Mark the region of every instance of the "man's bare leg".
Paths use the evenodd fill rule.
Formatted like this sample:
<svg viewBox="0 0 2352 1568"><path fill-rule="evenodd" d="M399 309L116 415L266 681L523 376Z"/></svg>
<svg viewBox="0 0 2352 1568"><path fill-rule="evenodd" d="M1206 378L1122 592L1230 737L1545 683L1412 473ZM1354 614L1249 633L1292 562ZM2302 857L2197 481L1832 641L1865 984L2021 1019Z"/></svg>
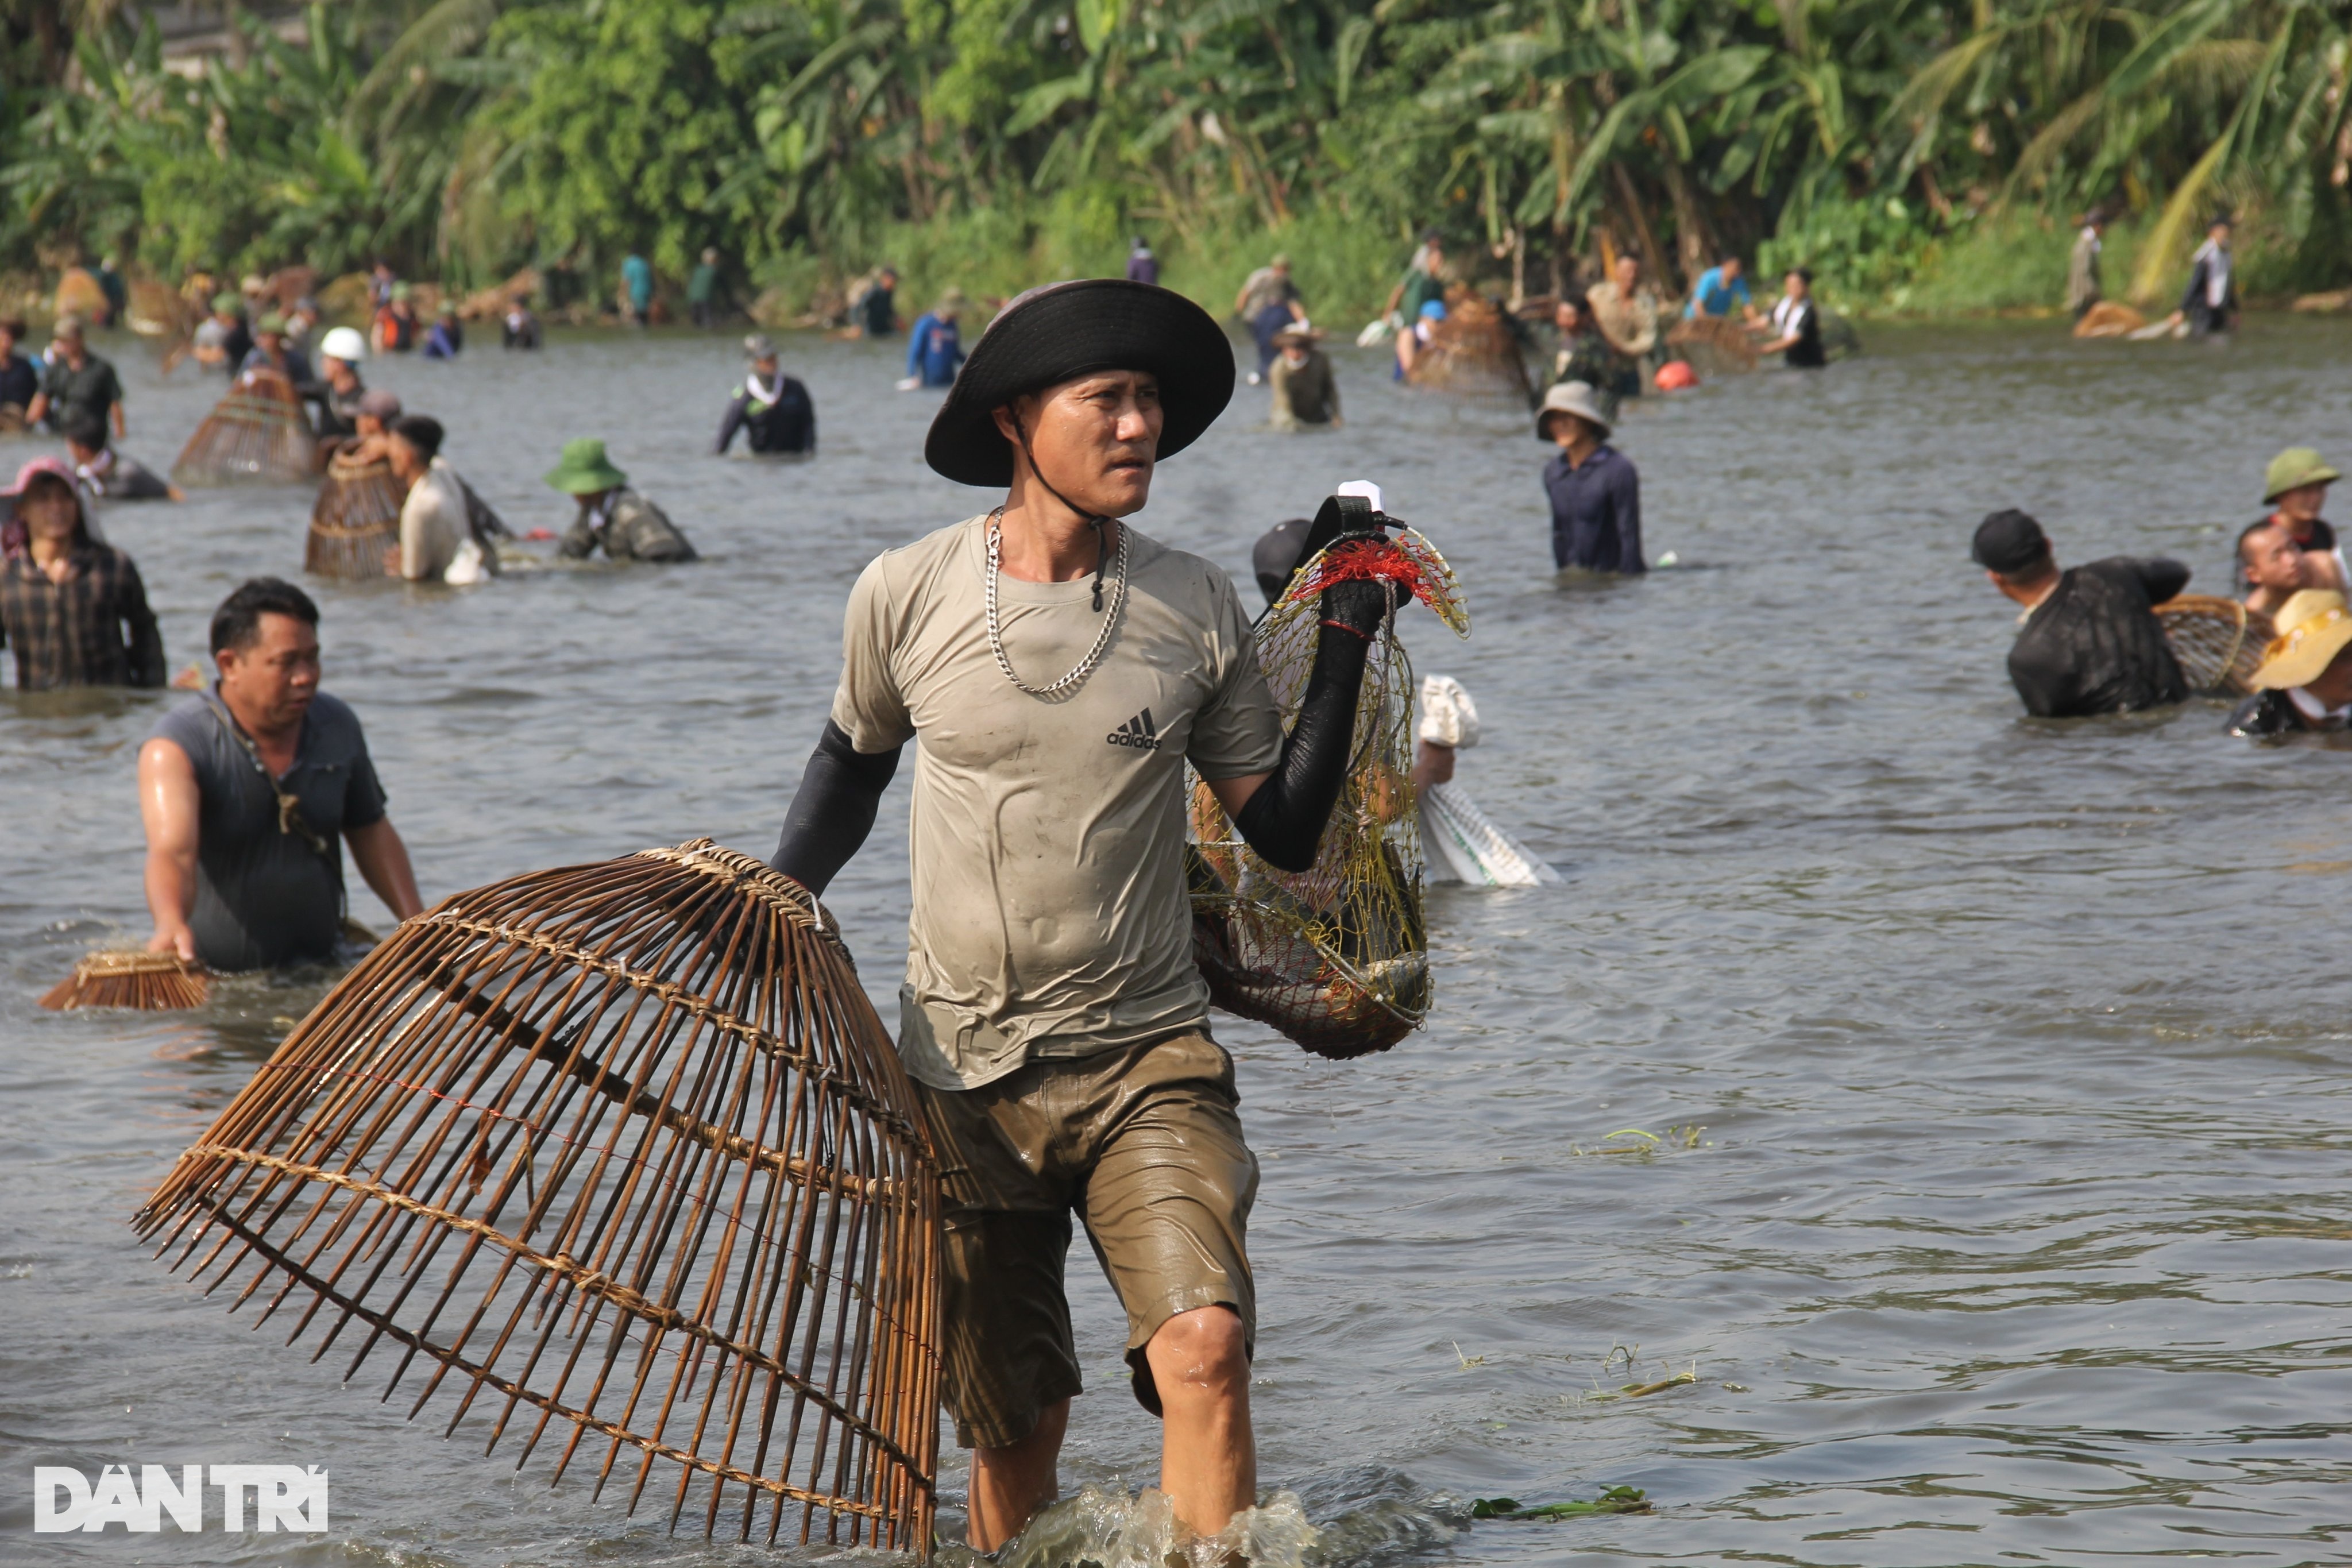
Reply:
<svg viewBox="0 0 2352 1568"><path fill-rule="evenodd" d="M1058 1494L1057 1458L1068 1426L1070 1401L1066 1398L1045 1406L1030 1436L1005 1447L976 1447L972 1453L967 1542L976 1552L991 1552L1017 1534L1034 1513L1055 1500Z"/></svg>
<svg viewBox="0 0 2352 1568"><path fill-rule="evenodd" d="M1223 1531L1234 1514L1255 1503L1255 1447L1249 1411L1249 1363L1242 1319L1229 1308L1214 1306L1181 1313L1162 1325L1147 1345L1145 1353L1164 1410L1161 1485L1181 1521L1204 1535Z"/></svg>

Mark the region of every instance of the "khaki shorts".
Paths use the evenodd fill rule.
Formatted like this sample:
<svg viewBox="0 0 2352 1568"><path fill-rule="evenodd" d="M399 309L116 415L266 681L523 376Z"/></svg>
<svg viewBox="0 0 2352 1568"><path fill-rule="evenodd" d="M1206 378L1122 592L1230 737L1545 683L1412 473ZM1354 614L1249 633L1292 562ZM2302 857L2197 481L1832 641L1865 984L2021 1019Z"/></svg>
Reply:
<svg viewBox="0 0 2352 1568"><path fill-rule="evenodd" d="M1123 1303L1130 1326L1127 1353L1136 1398L1156 1415L1160 1408L1143 1348L1171 1316L1217 1304L1236 1311L1254 1351L1255 1300L1244 1243L1259 1169L1242 1135L1231 1058L1205 1034L1188 1034L1076 1058L1039 1060L973 1090L943 1091L918 1086L943 1163L944 1393L961 1447L1000 1447L1026 1438L1046 1406L1082 1392L1063 1278L1074 1210L1082 1216L1097 1259Z"/></svg>

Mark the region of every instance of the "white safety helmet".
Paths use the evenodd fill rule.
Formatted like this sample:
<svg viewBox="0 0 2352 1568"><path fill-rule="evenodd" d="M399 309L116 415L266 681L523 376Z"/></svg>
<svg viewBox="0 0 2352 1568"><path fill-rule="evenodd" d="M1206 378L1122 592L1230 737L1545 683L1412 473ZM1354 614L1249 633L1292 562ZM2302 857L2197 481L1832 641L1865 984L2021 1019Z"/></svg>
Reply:
<svg viewBox="0 0 2352 1568"><path fill-rule="evenodd" d="M357 331L349 327L336 327L328 331L320 343L320 352L324 355L353 365L367 358L365 341Z"/></svg>

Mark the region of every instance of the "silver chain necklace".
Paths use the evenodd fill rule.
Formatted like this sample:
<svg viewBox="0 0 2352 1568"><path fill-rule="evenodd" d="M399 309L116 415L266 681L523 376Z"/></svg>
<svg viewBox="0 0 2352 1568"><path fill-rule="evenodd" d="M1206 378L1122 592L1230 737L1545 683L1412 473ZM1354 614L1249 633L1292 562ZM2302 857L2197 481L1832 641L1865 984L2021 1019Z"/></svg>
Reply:
<svg viewBox="0 0 2352 1568"><path fill-rule="evenodd" d="M986 631L990 648L1003 674L1021 693L1049 701L1066 695L1084 683L1099 666L1105 657L1123 613L1126 597L1129 545L1127 531L1119 526L1112 560L1110 588L1112 598L1093 647L1076 666L1051 683L1039 688L1024 682L1015 672L1002 641L999 605L1002 547L1001 508L990 514L986 544L985 605Z"/></svg>

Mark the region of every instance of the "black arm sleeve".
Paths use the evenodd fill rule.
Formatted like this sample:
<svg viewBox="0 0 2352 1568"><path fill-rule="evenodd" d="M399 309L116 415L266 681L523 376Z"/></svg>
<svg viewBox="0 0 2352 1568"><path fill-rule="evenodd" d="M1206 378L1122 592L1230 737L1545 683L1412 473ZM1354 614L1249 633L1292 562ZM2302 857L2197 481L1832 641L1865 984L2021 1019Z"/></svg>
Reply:
<svg viewBox="0 0 2352 1568"><path fill-rule="evenodd" d="M857 752L846 732L829 719L789 810L771 867L819 896L866 840L874 824L880 798L895 773L902 747L874 754Z"/></svg>
<svg viewBox="0 0 2352 1568"><path fill-rule="evenodd" d="M743 426L749 395L740 393L728 405L713 449L715 455L723 455L727 453L736 434Z"/></svg>
<svg viewBox="0 0 2352 1568"><path fill-rule="evenodd" d="M1320 838L1341 790L1353 743L1356 710L1370 645L1367 637L1328 625L1321 628L1314 667L1295 722L1276 767L1234 820L1247 844L1271 865L1294 873L1310 869L1318 855ZM1348 590L1367 590L1374 605L1382 606L1386 590L1375 584L1349 582L1326 592L1325 605ZM1357 624L1357 616L1336 613L1333 617ZM1379 608L1370 617L1378 626Z"/></svg>

